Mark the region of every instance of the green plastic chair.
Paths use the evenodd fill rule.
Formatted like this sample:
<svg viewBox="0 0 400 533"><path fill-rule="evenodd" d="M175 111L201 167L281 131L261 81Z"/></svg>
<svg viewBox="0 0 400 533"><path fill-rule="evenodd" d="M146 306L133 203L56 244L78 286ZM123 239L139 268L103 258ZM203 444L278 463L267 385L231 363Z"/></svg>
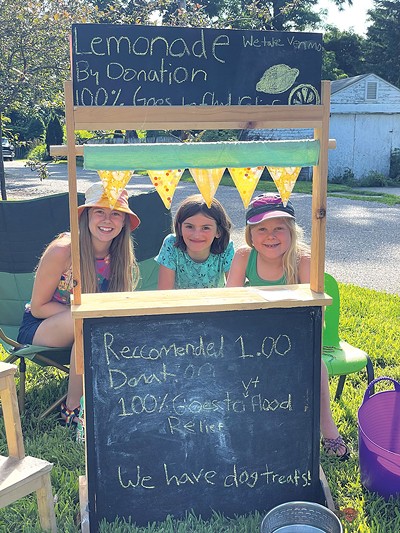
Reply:
<svg viewBox="0 0 400 533"><path fill-rule="evenodd" d="M340 298L338 284L334 277L327 273L324 274L324 290L332 299L332 304L325 307L323 334L323 352L322 356L327 368L329 376L339 376L339 379L335 395L335 400L339 399L342 394L347 374L358 372L366 368L368 384L374 379L374 371L372 363L367 353L360 349L355 347L340 339L339 334Z"/></svg>

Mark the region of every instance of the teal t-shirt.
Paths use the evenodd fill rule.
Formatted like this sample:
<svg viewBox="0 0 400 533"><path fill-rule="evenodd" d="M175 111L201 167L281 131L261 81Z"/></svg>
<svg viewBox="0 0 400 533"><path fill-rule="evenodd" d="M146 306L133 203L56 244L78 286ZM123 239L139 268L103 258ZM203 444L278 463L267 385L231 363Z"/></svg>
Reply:
<svg viewBox="0 0 400 533"><path fill-rule="evenodd" d="M247 280L246 285L249 286L264 286L285 285L287 284L286 275L284 274L280 279L272 281L263 279L258 275L257 270L257 260L258 252L252 247L249 257L246 269L246 276Z"/></svg>
<svg viewBox="0 0 400 533"><path fill-rule="evenodd" d="M203 262L196 262L185 252L175 246L176 238L174 234L170 234L164 240L159 253L155 258L158 263L170 269L175 271L175 289L203 288L212 288L223 287L225 284L225 273L229 271L234 253L233 243L230 241L225 251L220 254L210 254L208 258Z"/></svg>

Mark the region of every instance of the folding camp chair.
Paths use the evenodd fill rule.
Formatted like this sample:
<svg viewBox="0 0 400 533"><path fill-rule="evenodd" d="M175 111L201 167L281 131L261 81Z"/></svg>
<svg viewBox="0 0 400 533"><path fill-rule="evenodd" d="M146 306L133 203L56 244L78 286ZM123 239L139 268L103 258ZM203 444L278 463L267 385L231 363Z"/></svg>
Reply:
<svg viewBox="0 0 400 533"><path fill-rule="evenodd" d="M360 349L340 339L339 334L340 298L338 284L334 277L327 273L324 274L324 290L332 299L332 304L325 308L323 335L323 354L322 356L327 368L329 376L339 376L339 379L335 395L335 400L339 399L342 393L346 378L348 374L356 372L366 368L368 384L374 379L374 371L372 363L367 353Z"/></svg>
<svg viewBox="0 0 400 533"><path fill-rule="evenodd" d="M23 346L16 342L18 331L22 318L25 304L31 297L34 278L33 272L46 245L58 234L69 228L69 207L68 194L64 193L25 201L0 201L0 342L8 353L7 362L13 362L19 359L20 383L18 396L21 414L24 410L25 397L26 359L43 366L53 366L67 373L70 356L70 348L50 348L31 345ZM129 202L131 209L139 215L141 224L134 234L136 257L139 263L141 277L138 290L157 289L158 264L154 261L164 238L171 230L171 213L164 206L157 192L153 190L149 192L130 197ZM52 404L38 418L45 416L55 408L65 399L65 395ZM84 194L78 194L78 204L84 203Z"/></svg>

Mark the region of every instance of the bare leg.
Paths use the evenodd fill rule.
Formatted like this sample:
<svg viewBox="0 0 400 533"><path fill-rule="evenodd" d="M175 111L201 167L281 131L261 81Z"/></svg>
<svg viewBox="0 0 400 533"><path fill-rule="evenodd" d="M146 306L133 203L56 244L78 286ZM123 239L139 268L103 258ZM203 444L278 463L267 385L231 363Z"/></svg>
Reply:
<svg viewBox="0 0 400 533"><path fill-rule="evenodd" d="M327 439L335 439L339 437L339 432L333 419L330 407L330 395L328 377L328 373L324 362L322 360L321 369L321 386L320 409L320 425L322 436ZM339 456L345 453L346 449L343 445L338 450L337 455Z"/></svg>
<svg viewBox="0 0 400 533"><path fill-rule="evenodd" d="M74 333L72 316L69 306L65 310L46 319L41 323L36 332L33 339L33 343L44 346L55 347L61 347L72 346L74 339Z"/></svg>
<svg viewBox="0 0 400 533"><path fill-rule="evenodd" d="M67 408L72 410L80 406L80 399L83 394L83 382L82 375L78 375L76 372L75 357L75 345L73 345L71 352L70 371L69 375L68 392L67 396L66 403Z"/></svg>
<svg viewBox="0 0 400 533"><path fill-rule="evenodd" d="M79 406L82 393L82 376L76 374L75 361L74 334L73 322L69 306L65 311L52 316L46 319L42 322L37 330L33 340L35 344L46 346L57 347L72 346L71 353L68 392L66 403L67 408L72 410Z"/></svg>

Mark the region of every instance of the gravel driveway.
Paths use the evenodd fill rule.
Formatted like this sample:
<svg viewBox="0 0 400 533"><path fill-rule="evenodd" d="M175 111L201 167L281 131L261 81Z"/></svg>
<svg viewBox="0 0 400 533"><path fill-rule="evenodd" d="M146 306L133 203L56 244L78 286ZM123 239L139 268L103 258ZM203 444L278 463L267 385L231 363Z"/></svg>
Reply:
<svg viewBox="0 0 400 533"><path fill-rule="evenodd" d="M328 197L326 261L326 269L340 281L385 292L400 294L400 206L391 207L379 203ZM36 173L24 167L22 161L5 162L7 195L9 200L19 200L68 191L66 164L49 164L50 178L41 182ZM226 209L234 225L232 237L236 247L244 243L244 208L236 188L219 186L216 196ZM311 195L293 194L292 198L298 222L305 230L309 242L311 232ZM178 186L173 199L172 213L183 198L199 191L194 183L181 182ZM90 184L99 179L97 173L78 168L78 191L84 192ZM148 177L135 176L131 180L127 188L130 193L152 189L152 184Z"/></svg>

